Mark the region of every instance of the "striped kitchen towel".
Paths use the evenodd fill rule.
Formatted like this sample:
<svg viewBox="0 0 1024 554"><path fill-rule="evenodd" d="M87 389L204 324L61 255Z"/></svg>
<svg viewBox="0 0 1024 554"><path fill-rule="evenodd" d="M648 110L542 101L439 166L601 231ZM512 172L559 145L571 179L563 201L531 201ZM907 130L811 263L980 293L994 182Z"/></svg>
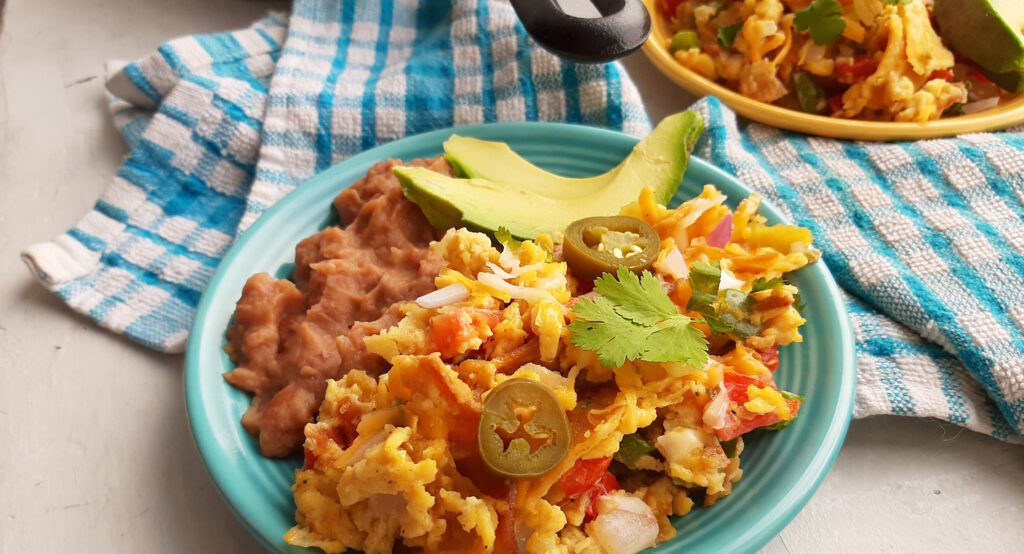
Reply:
<svg viewBox="0 0 1024 554"><path fill-rule="evenodd" d="M243 31L170 40L150 56L119 69L108 80L114 120L130 147L130 154L92 211L60 238L27 247L22 256L37 278L72 307L105 327L152 348L168 352L181 352L203 289L229 246L262 212L309 177L335 163L375 145L436 128L497 121L564 121L611 128L643 136L651 127L636 89L619 65L580 65L566 62L534 46L506 2L482 0L358 1L296 0L291 15L272 14Z"/></svg>
<svg viewBox="0 0 1024 554"><path fill-rule="evenodd" d="M695 152L761 192L767 200L814 233L816 245L846 294L857 345L858 383L855 417L883 414L934 417L1006 440L1017 440L1024 429L1024 129L927 141L883 144L840 141L800 135L757 124L738 125L736 115L717 100L709 97L695 105L709 124Z"/></svg>

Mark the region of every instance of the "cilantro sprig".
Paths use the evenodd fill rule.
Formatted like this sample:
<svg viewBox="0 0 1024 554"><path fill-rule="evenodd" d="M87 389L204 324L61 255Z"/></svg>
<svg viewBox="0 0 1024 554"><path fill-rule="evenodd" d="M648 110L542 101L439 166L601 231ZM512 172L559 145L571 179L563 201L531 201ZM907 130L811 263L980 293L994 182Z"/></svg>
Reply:
<svg viewBox="0 0 1024 554"><path fill-rule="evenodd" d="M837 0L815 0L803 9L796 12L794 19L795 28L799 31L808 32L815 44L826 45L835 42L843 33L846 27L846 23L843 19L842 9Z"/></svg>
<svg viewBox="0 0 1024 554"><path fill-rule="evenodd" d="M693 319L682 314L664 291L656 278L646 270L639 277L624 267L619 267L616 275L604 274L595 281L594 290L601 296L580 299L571 307L577 318L568 328L572 333L572 343L581 348L597 353L601 364L607 367L621 366L627 361L643 360L653 362L683 362L695 368L704 368L708 361L707 342L703 334L691 325Z"/></svg>

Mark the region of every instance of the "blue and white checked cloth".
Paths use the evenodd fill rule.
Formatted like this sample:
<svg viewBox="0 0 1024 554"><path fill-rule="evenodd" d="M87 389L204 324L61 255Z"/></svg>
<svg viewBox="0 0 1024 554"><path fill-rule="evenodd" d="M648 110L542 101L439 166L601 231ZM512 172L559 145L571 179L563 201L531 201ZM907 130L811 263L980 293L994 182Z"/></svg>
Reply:
<svg viewBox="0 0 1024 554"><path fill-rule="evenodd" d="M245 31L172 40L152 55L115 72L106 85L115 97L114 118L132 152L93 211L62 237L26 248L24 258L39 280L80 313L147 346L169 352L182 350L198 299L219 260L236 236L267 208L307 178L342 159L380 143L435 128L487 121L524 120L572 121L644 135L650 126L635 88L618 65L582 66L563 62L532 45L507 4L482 0L423 1L421 8L407 3L297 1L290 17L272 14ZM709 124L696 152L755 188L801 224L812 228L825 260L845 289L858 342L859 379L856 415L895 414L938 418L1007 440L1024 431L1024 134L1012 132L903 144L865 144L804 137L753 124L740 130L734 115L713 98L697 104Z"/></svg>

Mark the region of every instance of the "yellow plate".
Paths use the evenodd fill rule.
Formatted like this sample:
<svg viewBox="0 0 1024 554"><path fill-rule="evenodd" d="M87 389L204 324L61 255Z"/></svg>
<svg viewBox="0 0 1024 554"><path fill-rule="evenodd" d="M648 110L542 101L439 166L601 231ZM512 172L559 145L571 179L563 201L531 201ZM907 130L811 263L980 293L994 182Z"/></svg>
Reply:
<svg viewBox="0 0 1024 554"><path fill-rule="evenodd" d="M670 36L666 21L654 0L644 0L653 20L652 33L642 48L645 54L661 72L690 93L700 96L715 95L737 113L749 119L780 128L810 134L844 139L878 141L911 140L935 138L1002 129L1024 121L1024 94L993 109L975 114L960 116L922 123L861 121L813 115L750 99L724 86L709 80L679 64L664 45Z"/></svg>

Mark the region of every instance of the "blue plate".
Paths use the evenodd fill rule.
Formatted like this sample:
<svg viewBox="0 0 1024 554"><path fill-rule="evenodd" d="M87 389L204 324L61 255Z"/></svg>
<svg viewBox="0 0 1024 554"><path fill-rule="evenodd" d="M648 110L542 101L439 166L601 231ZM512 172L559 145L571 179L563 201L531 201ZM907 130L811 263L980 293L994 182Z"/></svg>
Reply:
<svg viewBox="0 0 1024 554"><path fill-rule="evenodd" d="M268 549L279 552L310 552L286 545L282 537L294 522L294 505L290 489L294 470L302 464L302 459L272 460L261 457L256 442L241 427L240 418L249 404L249 396L229 386L221 376L234 367L223 351L226 330L244 284L250 275L264 271L288 277L297 242L325 227L331 220L331 202L338 193L367 172L374 163L391 157L407 160L441 154L443 141L454 132L484 139L504 141L531 162L567 177L601 174L622 160L638 140L616 132L579 126L544 123L500 123L441 130L402 139L357 155L314 177L263 215L226 255L201 300L186 354L185 388L188 417L195 442L210 475L237 516ZM690 554L755 551L777 534L802 509L829 470L841 446L851 416L856 381L853 342L849 320L837 286L824 264L819 262L792 275L806 305L803 343L781 349L781 364L775 376L780 387L806 396L799 417L787 430L751 437L741 458L744 476L729 496L708 509L699 508L675 522L679 535L654 551ZM729 196L732 206L751 192L737 180L696 157L690 163L674 203L698 194L704 184L712 183ZM784 221L772 206L762 203L761 213L772 223Z"/></svg>

